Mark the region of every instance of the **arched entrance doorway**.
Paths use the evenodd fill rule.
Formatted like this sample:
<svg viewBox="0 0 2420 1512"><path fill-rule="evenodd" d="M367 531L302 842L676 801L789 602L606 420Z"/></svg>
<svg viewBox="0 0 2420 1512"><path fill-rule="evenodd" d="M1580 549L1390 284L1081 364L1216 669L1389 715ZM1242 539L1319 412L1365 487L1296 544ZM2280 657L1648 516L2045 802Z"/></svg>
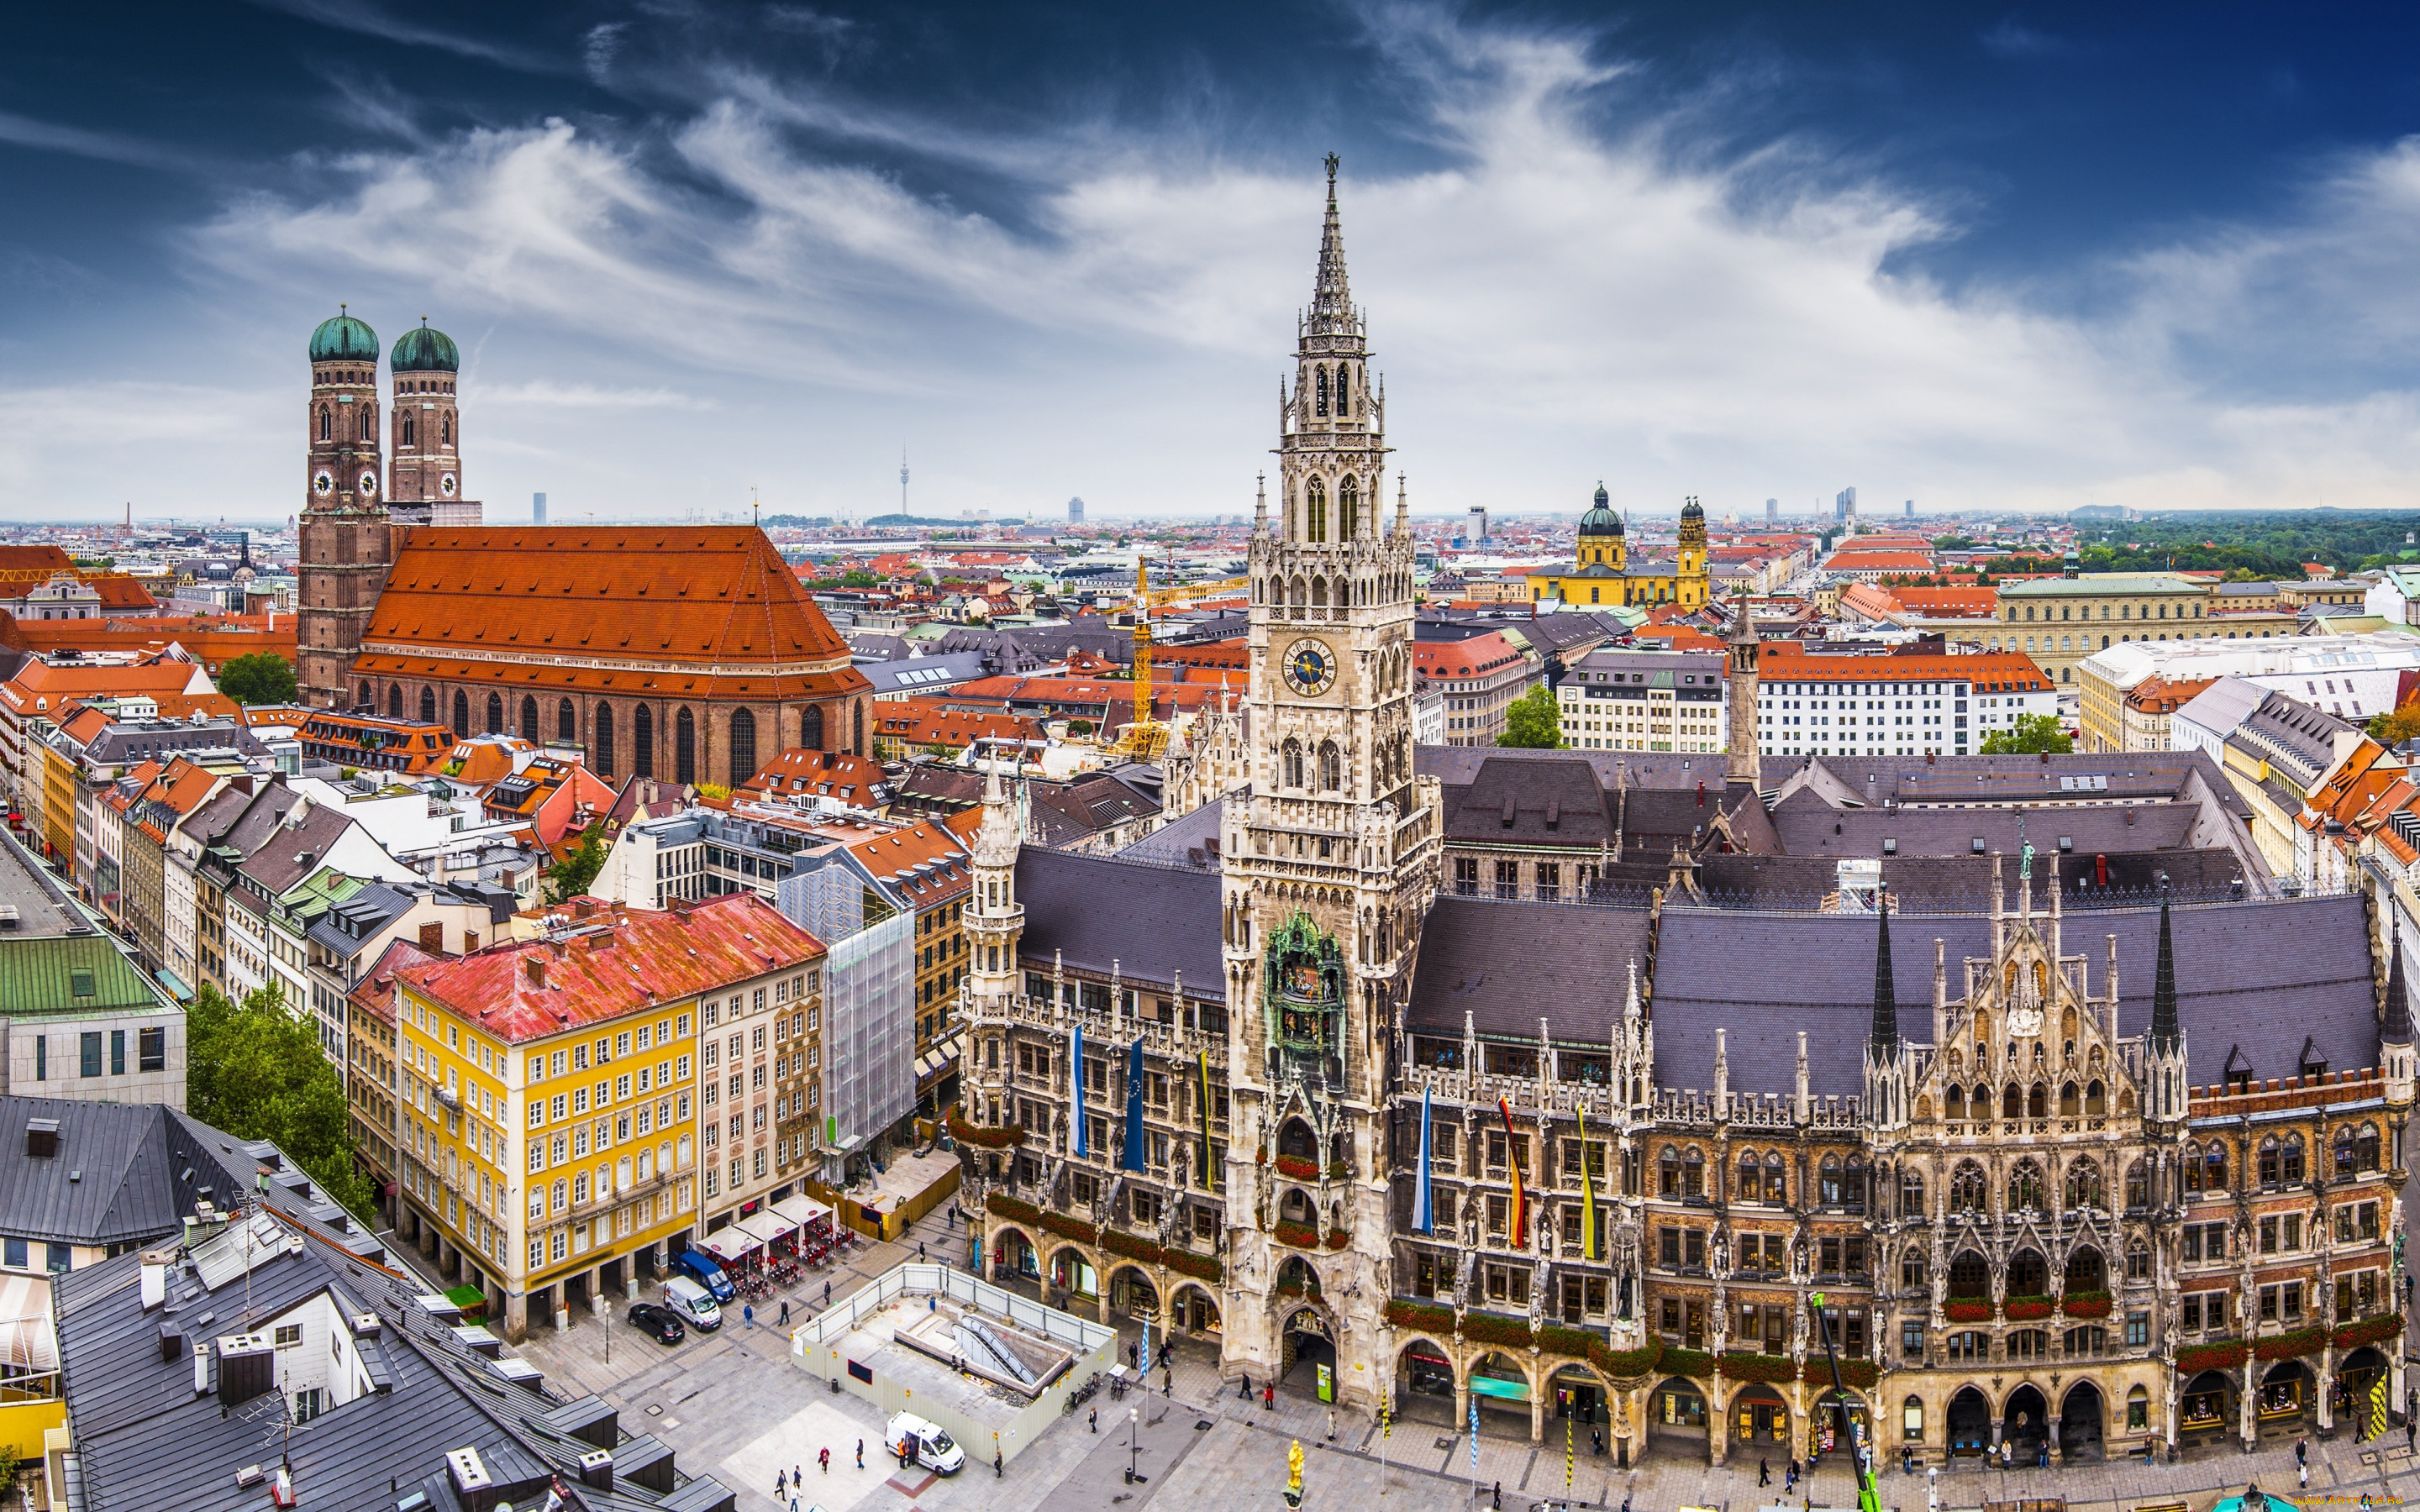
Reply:
<svg viewBox="0 0 2420 1512"><path fill-rule="evenodd" d="M1565 1365L1556 1371L1549 1381L1552 1414L1556 1419L1569 1419L1582 1427L1595 1427L1609 1420L1605 1414L1604 1392L1598 1378L1586 1367L1578 1365Z"/></svg>
<svg viewBox="0 0 2420 1512"><path fill-rule="evenodd" d="M2368 1437L2384 1431L2393 1404L2382 1399L2373 1400L2373 1390L2385 1376L2388 1362L2377 1349L2366 1346L2350 1353L2336 1369L2334 1384L2333 1417L2342 1423L2359 1423Z"/></svg>
<svg viewBox="0 0 2420 1512"><path fill-rule="evenodd" d="M1068 1246L1056 1252L1051 1260L1050 1284L1055 1293L1092 1303L1097 1303L1099 1281L1097 1272L1088 1257L1079 1250Z"/></svg>
<svg viewBox="0 0 2420 1512"><path fill-rule="evenodd" d="M1785 1447L1790 1441L1790 1412L1786 1403L1777 1392L1766 1384L1748 1385L1735 1394L1730 1403L1731 1437L1738 1445Z"/></svg>
<svg viewBox="0 0 2420 1512"><path fill-rule="evenodd" d="M1200 1335L1218 1334L1222 1331L1220 1313L1215 1300L1200 1286L1187 1285L1177 1289L1174 1299L1173 1326Z"/></svg>
<svg viewBox="0 0 2420 1512"><path fill-rule="evenodd" d="M1807 1427L1807 1456L1811 1462L1832 1452L1847 1453L1852 1445L1842 1421L1843 1405L1858 1434L1870 1450L1875 1439L1866 1402L1854 1394L1835 1389L1824 1391L1811 1410Z"/></svg>
<svg viewBox="0 0 2420 1512"><path fill-rule="evenodd" d="M2012 1447L2015 1463L2033 1464L2040 1458L2048 1443L2048 1410L2041 1392L2030 1384L2020 1386L2010 1393L2003 1409L2002 1436Z"/></svg>
<svg viewBox="0 0 2420 1512"><path fill-rule="evenodd" d="M1016 1278L1037 1281L1039 1273L1038 1258L1033 1246L1020 1230L1003 1227L994 1235L991 1260L993 1276L1000 1281Z"/></svg>
<svg viewBox="0 0 2420 1512"><path fill-rule="evenodd" d="M1526 1369L1509 1355L1491 1351L1473 1363L1468 1382L1471 1400L1480 1411L1482 1428L1493 1421L1500 1427L1516 1423L1520 1438L1529 1437L1530 1383Z"/></svg>
<svg viewBox="0 0 2420 1512"><path fill-rule="evenodd" d="M2230 1371L2210 1370L2195 1376L2187 1384L2179 1398L2179 1440L2187 1445L2214 1442L2229 1433L2235 1418L2235 1374Z"/></svg>
<svg viewBox="0 0 2420 1512"><path fill-rule="evenodd" d="M1956 1393L1947 1403L1945 1418L1946 1441L1951 1455L1980 1456L1991 1447L1991 1410L1989 1402L1979 1390L1969 1385Z"/></svg>
<svg viewBox="0 0 2420 1512"><path fill-rule="evenodd" d="M2288 1432L2299 1430L2308 1419L2314 1399L2314 1381L2308 1367L2299 1360L2280 1362L2270 1368L2261 1380L2257 1409L2257 1432Z"/></svg>
<svg viewBox="0 0 2420 1512"><path fill-rule="evenodd" d="M1282 1335L1282 1355L1280 1375L1280 1381L1311 1388L1328 1387L1321 1395L1323 1400L1332 1400L1336 1355L1330 1324L1319 1310L1306 1306L1296 1308L1287 1319Z"/></svg>
<svg viewBox="0 0 2420 1512"><path fill-rule="evenodd" d="M1707 1435L1707 1401L1700 1389L1685 1378L1669 1378L1655 1388L1650 1398L1649 1429L1651 1440L1692 1441L1702 1450Z"/></svg>
<svg viewBox="0 0 2420 1512"><path fill-rule="evenodd" d="M1122 1311L1138 1319L1157 1319L1160 1315L1160 1301L1157 1289L1144 1272L1135 1266L1125 1266L1116 1271L1111 1277L1110 1305L1115 1310Z"/></svg>
<svg viewBox="0 0 2420 1512"><path fill-rule="evenodd" d="M1455 1371L1444 1348L1428 1338L1415 1338L1406 1343L1399 1352L1395 1380L1394 1398L1397 1416L1412 1416L1450 1426L1454 1422Z"/></svg>
<svg viewBox="0 0 2420 1512"><path fill-rule="evenodd" d="M2103 1458L2105 1405L2100 1390L2089 1381L2080 1381L2072 1385L2062 1399L2059 1415L2058 1446L2062 1464L2099 1462Z"/></svg>

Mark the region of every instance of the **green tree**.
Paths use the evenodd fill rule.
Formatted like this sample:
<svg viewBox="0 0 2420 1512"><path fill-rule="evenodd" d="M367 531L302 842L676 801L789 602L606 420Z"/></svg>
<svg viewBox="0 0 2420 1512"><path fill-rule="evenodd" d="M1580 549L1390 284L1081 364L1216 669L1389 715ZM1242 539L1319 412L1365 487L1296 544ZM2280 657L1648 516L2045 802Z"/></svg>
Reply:
<svg viewBox="0 0 2420 1512"><path fill-rule="evenodd" d="M2386 746L2393 747L2406 740L2420 739L2420 701L2400 706L2390 713L2379 715L2367 723L2366 732L2370 737Z"/></svg>
<svg viewBox="0 0 2420 1512"><path fill-rule="evenodd" d="M333 1199L365 1220L374 1217L372 1190L357 1163L349 1108L336 1068L324 1057L313 1017L292 1013L276 985L250 994L239 1005L205 984L188 1011L188 1109L194 1118L243 1139L271 1140Z"/></svg>
<svg viewBox="0 0 2420 1512"><path fill-rule="evenodd" d="M2074 743L2055 716L2043 715L2019 715L2011 729L1989 733L1981 743L1980 753L1989 755L2050 753L2064 754L2072 752Z"/></svg>
<svg viewBox="0 0 2420 1512"><path fill-rule="evenodd" d="M220 691L242 705L291 703L297 697L298 686L294 669L285 658L271 652L259 652L233 657L223 664L217 680Z"/></svg>
<svg viewBox="0 0 2420 1512"><path fill-rule="evenodd" d="M1559 708L1553 689L1540 683L1506 707L1506 731L1497 738L1500 747L1533 748L1560 748L1566 744L1559 731Z"/></svg>
<svg viewBox="0 0 2420 1512"><path fill-rule="evenodd" d="M602 824L591 823L570 853L547 872L543 888L546 903L560 904L587 891L601 870L608 852Z"/></svg>

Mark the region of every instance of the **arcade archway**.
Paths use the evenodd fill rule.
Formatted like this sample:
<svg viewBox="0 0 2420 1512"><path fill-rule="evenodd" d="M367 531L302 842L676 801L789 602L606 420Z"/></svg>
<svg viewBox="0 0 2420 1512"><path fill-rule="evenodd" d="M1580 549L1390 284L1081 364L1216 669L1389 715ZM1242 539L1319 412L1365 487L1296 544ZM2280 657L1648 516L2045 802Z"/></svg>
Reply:
<svg viewBox="0 0 2420 1512"><path fill-rule="evenodd" d="M2068 1464L2098 1462L2104 1457L2105 1404L2101 1392L2091 1381L2078 1381L2068 1390L2061 1402L2058 1424L2058 1445L2061 1461Z"/></svg>

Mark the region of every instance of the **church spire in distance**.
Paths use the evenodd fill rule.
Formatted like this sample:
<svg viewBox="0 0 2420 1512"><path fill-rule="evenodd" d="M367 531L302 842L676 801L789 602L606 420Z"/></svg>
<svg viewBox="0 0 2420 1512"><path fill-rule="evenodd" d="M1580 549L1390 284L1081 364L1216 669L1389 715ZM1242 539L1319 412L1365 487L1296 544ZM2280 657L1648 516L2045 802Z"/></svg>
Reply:
<svg viewBox="0 0 2420 1512"><path fill-rule="evenodd" d="M1314 293L1309 319L1310 335L1356 335L1357 328L1349 291L1336 192L1336 175L1341 160L1332 152L1325 159L1327 177L1327 198Z"/></svg>

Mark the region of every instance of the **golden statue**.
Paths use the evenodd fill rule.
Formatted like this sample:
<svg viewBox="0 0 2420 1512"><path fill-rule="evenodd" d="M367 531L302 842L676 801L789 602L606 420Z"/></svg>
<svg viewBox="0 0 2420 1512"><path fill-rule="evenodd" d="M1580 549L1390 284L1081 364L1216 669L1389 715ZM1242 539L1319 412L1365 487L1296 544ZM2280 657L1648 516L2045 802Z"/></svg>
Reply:
<svg viewBox="0 0 2420 1512"><path fill-rule="evenodd" d="M1284 1493L1288 1507L1299 1507L1303 1498L1303 1475L1304 1455L1299 1440L1295 1440L1291 1444L1288 1456L1289 1482Z"/></svg>

